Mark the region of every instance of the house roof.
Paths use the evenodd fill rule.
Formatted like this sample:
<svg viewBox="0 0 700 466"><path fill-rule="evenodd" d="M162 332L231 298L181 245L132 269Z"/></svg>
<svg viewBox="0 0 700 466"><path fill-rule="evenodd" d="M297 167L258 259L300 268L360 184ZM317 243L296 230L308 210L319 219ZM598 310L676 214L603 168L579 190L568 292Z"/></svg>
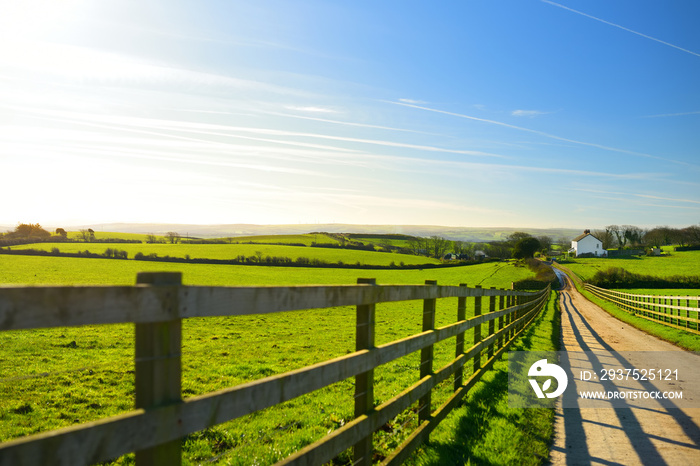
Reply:
<svg viewBox="0 0 700 466"><path fill-rule="evenodd" d="M571 241L576 242L577 242L588 236L590 236L599 241L602 243L603 242L593 235L589 233L585 233L578 236Z"/></svg>

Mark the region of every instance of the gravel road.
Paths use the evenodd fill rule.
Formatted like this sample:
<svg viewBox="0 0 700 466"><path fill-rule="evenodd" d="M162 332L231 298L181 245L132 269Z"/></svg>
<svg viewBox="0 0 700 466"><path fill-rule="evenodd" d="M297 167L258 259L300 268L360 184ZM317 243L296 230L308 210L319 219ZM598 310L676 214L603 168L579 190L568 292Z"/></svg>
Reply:
<svg viewBox="0 0 700 466"><path fill-rule="evenodd" d="M614 465L700 465L700 408L675 408L672 399L655 402L647 401L644 407L619 408L562 408L560 402L556 411L555 438L549 457L552 465L586 465L591 464ZM659 354L667 361L631 361L635 367L648 367L654 364L672 364L682 368L689 368L676 383L686 402L692 399L694 405L700 406L700 357L638 330L616 319L581 295L564 275L566 284L562 290L560 298L562 317L562 351L645 351L672 352Z"/></svg>

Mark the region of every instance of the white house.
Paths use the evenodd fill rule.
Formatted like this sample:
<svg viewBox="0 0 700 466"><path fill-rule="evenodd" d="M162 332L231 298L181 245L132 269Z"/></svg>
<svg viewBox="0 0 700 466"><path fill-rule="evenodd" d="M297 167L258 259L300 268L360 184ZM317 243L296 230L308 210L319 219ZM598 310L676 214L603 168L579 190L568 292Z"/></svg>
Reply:
<svg viewBox="0 0 700 466"><path fill-rule="evenodd" d="M576 256L589 253L595 256L603 257L607 257L607 250L603 249L601 241L590 233L590 230L584 230L584 233L573 239L571 243L571 248L570 252L574 252Z"/></svg>

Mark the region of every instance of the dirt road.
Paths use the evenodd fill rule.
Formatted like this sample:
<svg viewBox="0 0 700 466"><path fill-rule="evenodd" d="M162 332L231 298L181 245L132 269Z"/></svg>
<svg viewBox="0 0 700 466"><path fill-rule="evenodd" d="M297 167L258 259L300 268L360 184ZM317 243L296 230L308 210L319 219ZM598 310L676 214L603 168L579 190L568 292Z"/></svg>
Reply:
<svg viewBox="0 0 700 466"><path fill-rule="evenodd" d="M562 408L560 402L556 412L554 443L550 455L551 465L584 465L591 464L614 465L634 465L638 464L661 465L700 465L700 408L683 409L675 408L672 400L663 400L644 407L619 408ZM562 316L562 351L645 351L674 352L658 354L680 367L690 368L677 383L677 388L683 390L683 398L696 400L695 405L700 406L700 356L683 350L640 331L616 319L581 295L565 276L566 285L562 291L560 301ZM648 367L659 362L641 360L631 362L637 367Z"/></svg>

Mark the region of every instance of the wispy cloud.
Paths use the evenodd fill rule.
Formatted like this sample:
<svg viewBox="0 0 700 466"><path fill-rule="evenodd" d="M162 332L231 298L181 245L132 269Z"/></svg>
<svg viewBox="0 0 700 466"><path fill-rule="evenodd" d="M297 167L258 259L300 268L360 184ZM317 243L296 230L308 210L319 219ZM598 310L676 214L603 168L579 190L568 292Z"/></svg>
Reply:
<svg viewBox="0 0 700 466"><path fill-rule="evenodd" d="M419 104L417 105L424 104L428 103L423 101L417 100L403 98L401 98L397 101L409 104Z"/></svg>
<svg viewBox="0 0 700 466"><path fill-rule="evenodd" d="M212 136L220 136L266 142L349 152L359 152L356 148L352 149L309 143L286 139L273 139L269 137L251 136L246 134L253 134L277 137L304 137L314 139L408 149L422 151L484 157L507 158L502 155L477 151L444 148L432 146L405 143L388 140L371 139L337 136L326 134L290 131L267 128L258 128L198 123L187 121L152 119L130 117L126 118L110 116L93 115L89 117L80 117L87 124L94 124L95 120L107 124L127 125L143 131L143 127L158 130L177 130Z"/></svg>
<svg viewBox="0 0 700 466"><path fill-rule="evenodd" d="M513 116L520 117L525 117L532 118L538 116L547 114L552 112L548 112L536 110L525 110L519 109L511 112L512 117Z"/></svg>
<svg viewBox="0 0 700 466"><path fill-rule="evenodd" d="M284 86L213 73L205 72L138 59L129 55L114 53L91 48L32 40L26 40L18 43L0 44L0 55L2 59L0 70L6 69L31 73L32 79L44 76L52 80L57 76L64 79L77 81L83 84L102 84L129 87L141 87L155 84L161 87L165 85L179 86L183 85L194 86L201 89L232 89L263 92L281 95L291 95L308 98L313 97L313 93Z"/></svg>
<svg viewBox="0 0 700 466"><path fill-rule="evenodd" d="M659 39L622 26L585 13L549 0L541 0L542 2L561 8L586 17L623 30L642 37L662 44L695 56L700 57L700 54Z"/></svg>
<svg viewBox="0 0 700 466"><path fill-rule="evenodd" d="M339 113L337 110L325 107L311 106L287 106L286 108L290 110L312 113L330 114Z"/></svg>
<svg viewBox="0 0 700 466"><path fill-rule="evenodd" d="M268 111L265 114L299 119L329 123L346 126L394 131L419 134L434 135L446 137L444 134L433 133L424 131L378 125L345 121L302 115Z"/></svg>
<svg viewBox="0 0 700 466"><path fill-rule="evenodd" d="M642 117L645 118L652 118L671 117L682 116L695 115L699 115L700 111L690 111L692 112L687 112L673 113L663 114L649 115Z"/></svg>
<svg viewBox="0 0 700 466"><path fill-rule="evenodd" d="M644 203L641 205L682 208L690 208L697 209L700 204L700 200L694 199L675 198L650 194L613 191L599 189L581 188L577 188L576 191L617 196L627 196L623 198L619 197L614 198L610 197L602 197L600 198L619 200L628 201L632 198L643 199L647 199L655 201L667 201L671 203L679 203L682 205L662 204L664 205Z"/></svg>
<svg viewBox="0 0 700 466"><path fill-rule="evenodd" d="M526 132L548 138L580 145L597 148L598 149L630 155L660 160L693 167L698 167L689 163L638 152L577 140L559 136L544 132L501 122L467 115L463 114L436 109L428 107L393 101L383 101L383 102L442 114L495 125L520 131Z"/></svg>

